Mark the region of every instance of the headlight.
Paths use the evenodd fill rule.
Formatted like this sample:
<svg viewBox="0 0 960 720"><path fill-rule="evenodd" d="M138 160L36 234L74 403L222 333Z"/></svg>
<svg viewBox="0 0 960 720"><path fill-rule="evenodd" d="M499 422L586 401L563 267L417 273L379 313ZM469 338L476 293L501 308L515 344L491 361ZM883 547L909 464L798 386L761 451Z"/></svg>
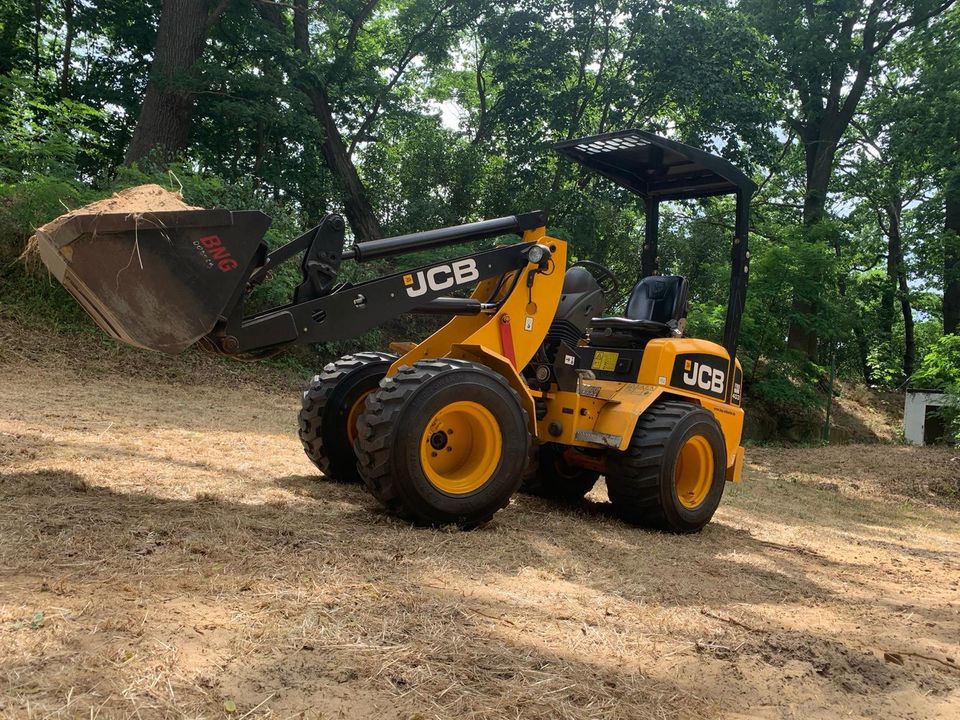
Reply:
<svg viewBox="0 0 960 720"><path fill-rule="evenodd" d="M540 264L549 251L542 245L535 245L528 250L528 262L535 264Z"/></svg>

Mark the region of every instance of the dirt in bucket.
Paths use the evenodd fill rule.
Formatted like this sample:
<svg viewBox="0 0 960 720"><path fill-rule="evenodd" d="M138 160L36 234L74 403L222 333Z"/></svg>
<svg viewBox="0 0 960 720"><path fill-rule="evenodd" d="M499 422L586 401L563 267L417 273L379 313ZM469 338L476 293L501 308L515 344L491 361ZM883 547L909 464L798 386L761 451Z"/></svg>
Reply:
<svg viewBox="0 0 960 720"><path fill-rule="evenodd" d="M200 209L185 203L179 193L169 191L157 184L146 184L121 191L108 198L100 200L78 209L58 218L53 223L62 218L82 214L121 213L121 212L136 213Z"/></svg>
<svg viewBox="0 0 960 720"><path fill-rule="evenodd" d="M183 210L202 209L185 203L179 193L170 191L157 184L146 184L125 189L111 196L66 213L36 229L35 235L30 238L20 258L26 260L33 256L37 248L37 237L44 235L51 238L61 226L70 219L78 215L97 215L111 213L126 213L139 216L145 213Z"/></svg>

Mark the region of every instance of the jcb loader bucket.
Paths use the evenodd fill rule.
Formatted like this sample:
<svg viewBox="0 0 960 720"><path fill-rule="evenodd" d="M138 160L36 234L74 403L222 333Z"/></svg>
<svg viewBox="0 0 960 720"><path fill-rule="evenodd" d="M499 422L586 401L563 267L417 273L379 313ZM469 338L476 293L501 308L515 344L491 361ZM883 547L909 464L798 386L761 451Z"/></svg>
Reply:
<svg viewBox="0 0 960 720"><path fill-rule="evenodd" d="M167 353L177 353L206 335L237 300L251 273L250 266L263 243L263 236L272 220L259 211L189 210L148 213L76 214L37 230L38 249L44 263L103 330L120 341L139 347Z"/></svg>

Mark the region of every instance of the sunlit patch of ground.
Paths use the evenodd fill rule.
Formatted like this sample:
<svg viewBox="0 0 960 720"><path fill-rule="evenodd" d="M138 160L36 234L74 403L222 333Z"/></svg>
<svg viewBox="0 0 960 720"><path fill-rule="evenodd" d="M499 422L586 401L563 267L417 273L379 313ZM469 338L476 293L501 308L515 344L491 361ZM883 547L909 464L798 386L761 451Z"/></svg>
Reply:
<svg viewBox="0 0 960 720"><path fill-rule="evenodd" d="M751 451L744 484L730 487L714 523L696 537L660 535L629 527L609 516L602 482L584 506L569 510L521 495L486 528L468 533L411 528L383 514L361 487L326 483L305 459L295 434L296 395L259 389L160 383L147 378L14 361L0 365L0 715L14 717L154 717L469 718L960 717L960 513L929 487L960 475L950 451L883 446Z"/></svg>

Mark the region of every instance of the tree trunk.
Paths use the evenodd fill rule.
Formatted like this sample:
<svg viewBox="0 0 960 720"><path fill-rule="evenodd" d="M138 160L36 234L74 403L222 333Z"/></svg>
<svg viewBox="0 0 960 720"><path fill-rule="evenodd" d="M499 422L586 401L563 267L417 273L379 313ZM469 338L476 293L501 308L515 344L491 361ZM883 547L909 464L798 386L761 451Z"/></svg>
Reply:
<svg viewBox="0 0 960 720"><path fill-rule="evenodd" d="M61 68L59 80L59 94L61 98L67 97L69 89L72 57L72 46L75 34L74 15L74 0L63 0L64 20L66 31L61 63Z"/></svg>
<svg viewBox="0 0 960 720"><path fill-rule="evenodd" d="M839 135L825 123L823 125L817 124L808 129L802 136L805 146L805 160L806 182L803 210L803 224L809 227L821 221L825 215L827 194L832 176Z"/></svg>
<svg viewBox="0 0 960 720"><path fill-rule="evenodd" d="M806 175L806 193L804 201L804 224L811 227L823 219L838 144L852 121L866 88L879 66L878 58L885 48L905 31L911 31L950 8L951 2L933 3L921 8L911 5L907 8L880 0L850 4L839 10L831 4L807 2L803 4L809 31L820 33L815 29L823 21L833 24L821 62L812 63L805 54L788 58L788 75L801 100L800 117L787 119L805 143ZM789 331L788 346L805 351L809 359L815 359L817 352L816 332L793 321ZM802 317L812 316L816 299L794 297L794 310ZM822 44L825 37L810 34L805 39ZM777 37L779 43L786 38Z"/></svg>
<svg viewBox="0 0 960 720"><path fill-rule="evenodd" d="M42 15L43 8L41 0L35 0L34 5L34 29L32 41L33 45L33 82L35 87L39 86L39 81L41 66L41 59L40 46L42 31Z"/></svg>
<svg viewBox="0 0 960 720"><path fill-rule="evenodd" d="M945 184L945 222L944 245L944 284L943 307L944 334L960 333L960 172L955 172L949 175Z"/></svg>
<svg viewBox="0 0 960 720"><path fill-rule="evenodd" d="M869 347L863 327L862 319L858 317L853 329L856 343L858 363L860 367L865 385L871 385L873 382L872 371L868 359Z"/></svg>
<svg viewBox="0 0 960 720"><path fill-rule="evenodd" d="M309 99L314 114L321 123L324 134L321 150L325 163L337 181L343 196L345 214L357 241L362 242L383 237L383 232L342 136L336 124L324 82L313 74L301 71L296 81ZM307 19L306 0L296 0L294 15L294 45L306 62L312 59L312 53L309 44L309 27Z"/></svg>
<svg viewBox="0 0 960 720"><path fill-rule="evenodd" d="M878 324L880 332L880 342L889 346L893 336L894 316L895 312L894 307L898 282L895 263L888 258L887 267L887 277L881 290L880 305L878 315Z"/></svg>
<svg viewBox="0 0 960 720"><path fill-rule="evenodd" d="M894 306L898 291L899 268L902 263L902 257L900 233L900 219L899 212L901 205L891 198L882 210L886 218L886 224L881 223L881 228L887 237L887 250L886 279L881 289L880 306L878 317L878 323L881 334L881 342L888 347L892 342L895 310Z"/></svg>
<svg viewBox="0 0 960 720"><path fill-rule="evenodd" d="M904 326L904 347L903 368L904 376L908 378L913 374L915 359L915 347L914 324L902 244L900 211L903 203L900 198L895 198L887 208L888 230L888 246L887 281L890 288L889 299L890 303L889 316L890 327L883 327L892 341L893 295L899 295L901 310ZM886 303L888 292L885 288L883 300Z"/></svg>
<svg viewBox="0 0 960 720"><path fill-rule="evenodd" d="M801 137L805 145L806 190L803 205L803 223L807 228L811 228L824 219L826 211L826 200L833 169L839 136L835 129L817 123L806 128ZM816 330L795 321L789 326L787 347L801 352L810 360L816 360L818 352L818 338ZM813 317L816 312L815 303L810 299L794 295L793 310L796 315L803 317Z"/></svg>
<svg viewBox="0 0 960 720"><path fill-rule="evenodd" d="M152 154L161 160L169 160L187 147L193 112L194 96L188 78L203 52L209 30L227 5L223 1L211 14L207 0L163 0L149 80L132 139L124 159L125 164L132 165Z"/></svg>
<svg viewBox="0 0 960 720"><path fill-rule="evenodd" d="M382 229L370 203L363 185L336 125L325 89L319 82L312 87L306 89L313 108L314 113L323 125L324 135L321 150L326 164L337 180L343 194L344 210L357 242L362 242L383 237Z"/></svg>
<svg viewBox="0 0 960 720"><path fill-rule="evenodd" d="M478 57L475 69L475 83L478 99L477 110L478 114L476 132L471 144L478 145L486 139L488 115L486 81L483 75L485 62L487 55L487 50L485 47Z"/></svg>
<svg viewBox="0 0 960 720"><path fill-rule="evenodd" d="M912 309L907 281L906 273L901 262L899 277L901 311L903 315L905 348L904 347L904 374L908 379L913 373L915 368L916 354L916 345Z"/></svg>

